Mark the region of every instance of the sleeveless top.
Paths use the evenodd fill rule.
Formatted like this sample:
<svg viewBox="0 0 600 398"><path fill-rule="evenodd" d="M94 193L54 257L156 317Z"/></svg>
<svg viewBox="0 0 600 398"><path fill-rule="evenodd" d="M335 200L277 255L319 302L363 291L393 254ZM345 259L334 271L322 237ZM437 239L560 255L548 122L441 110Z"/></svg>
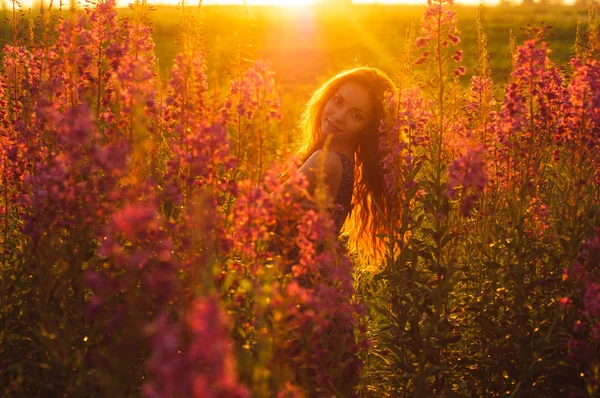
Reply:
<svg viewBox="0 0 600 398"><path fill-rule="evenodd" d="M335 223L336 235L339 233L352 207L352 197L354 185L354 171L352 161L342 153L336 152L339 155L342 162L342 175L340 185L334 201L334 208L330 210L330 211Z"/></svg>
<svg viewBox="0 0 600 398"><path fill-rule="evenodd" d="M335 152L339 155L342 162L342 175L339 188L334 201L334 207L328 210L333 219L335 226L335 234L338 235L352 207L351 203L354 185L354 174L353 165L351 161L348 157L341 153ZM274 239L269 242L269 250L281 254L282 248L279 239ZM299 248L295 247L292 251L285 253L285 257L289 260L296 258L299 254ZM304 287L310 286L310 281L306 275L301 275L297 280ZM285 268L285 273L291 273L293 264L290 261Z"/></svg>

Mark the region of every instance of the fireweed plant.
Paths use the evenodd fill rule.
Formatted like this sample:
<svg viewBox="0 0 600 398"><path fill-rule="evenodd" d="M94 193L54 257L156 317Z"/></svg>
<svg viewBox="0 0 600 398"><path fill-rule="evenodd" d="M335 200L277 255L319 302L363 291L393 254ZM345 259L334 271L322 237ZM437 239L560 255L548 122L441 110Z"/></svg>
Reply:
<svg viewBox="0 0 600 398"><path fill-rule="evenodd" d="M598 270L600 151L600 67L597 26L592 9L587 31L579 33L573 58L564 68L552 62L543 26L525 28L522 43L514 45L512 73L502 86L492 81L484 27L478 22L478 65L467 84L456 14L450 0L429 1L418 31L409 30L398 76L398 91L387 96L388 117L379 124L385 184L391 197L381 262L367 268L348 255L334 234L322 181L310 198L306 180L280 159L287 149L276 79L266 60L241 61L240 52L228 87L209 87L200 8L194 17L183 6L181 49L165 82L158 78L147 3L134 3L132 18L118 18L114 0L90 2L82 9L58 10L42 5L38 17L25 19L14 2L11 41L4 46L0 76L0 256L0 389L6 397L79 396L211 397L494 396L595 397L600 391L600 281ZM313 199L319 210L305 211L297 199ZM285 169L292 180L283 190L279 176Z"/></svg>
<svg viewBox="0 0 600 398"><path fill-rule="evenodd" d="M583 316L598 316L582 308L582 296L595 297L593 284L582 285L580 276L567 286L560 275L569 275L584 241L594 235L598 224L597 155L597 110L592 108L599 97L596 79L598 56L594 40L582 45L567 70L550 62L548 45L544 41L545 28L533 26L525 30L525 43L514 47L513 70L504 87L504 101L498 101L498 88L492 80L483 27L478 23L478 67L472 75L470 87L465 90L453 80L466 72L461 66L460 38L451 2L429 2L412 50L414 70L405 67L399 93L389 97L390 119L383 122L381 145L389 156L384 160L386 184L397 200L386 238L389 246L385 260L370 279L362 276L359 291L370 310L366 322L371 345L364 358L366 366L360 391L366 396L447 396L455 394L477 396L593 396L598 394L597 368L598 348L593 339L593 319L582 328ZM598 37L592 12L587 39ZM575 367L577 355L585 353L585 360ZM574 354L573 346L585 347Z"/></svg>

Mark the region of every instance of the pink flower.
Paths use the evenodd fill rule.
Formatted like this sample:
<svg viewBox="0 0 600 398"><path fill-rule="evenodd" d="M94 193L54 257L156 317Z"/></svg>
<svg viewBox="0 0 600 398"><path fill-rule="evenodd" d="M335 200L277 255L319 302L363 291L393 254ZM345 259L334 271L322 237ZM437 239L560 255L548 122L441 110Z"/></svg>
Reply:
<svg viewBox="0 0 600 398"><path fill-rule="evenodd" d="M487 173L485 165L483 161L483 154L485 150L484 146L480 144L474 147L467 148L464 155L454 161L449 169L449 177L448 192L450 196L454 195L449 191L460 185L467 189L472 186L482 193L487 185Z"/></svg>
<svg viewBox="0 0 600 398"><path fill-rule="evenodd" d="M560 304L562 308L567 308L571 306L572 302L572 301L570 298L566 297L562 297L559 301Z"/></svg>
<svg viewBox="0 0 600 398"><path fill-rule="evenodd" d="M563 81L560 71L548 58L549 51L545 42L540 43L532 39L517 48L515 63L510 82L507 87L503 108L500 113L501 124L498 130L499 154L504 168L511 172L513 179L517 176L529 176L529 180L539 171L531 169L531 165L538 163L536 159L551 142L551 135L542 133L558 123L560 116L560 105L564 96Z"/></svg>
<svg viewBox="0 0 600 398"><path fill-rule="evenodd" d="M414 188L414 179L410 177L411 173L423 160L422 156L416 157L413 152L426 148L429 142L429 136L426 130L427 123L431 117L430 105L420 90L416 89L409 89L386 99L386 107L391 119L381 121L380 128L379 148L383 155L382 160L385 185L395 205L399 205L401 201L400 194L408 188Z"/></svg>
<svg viewBox="0 0 600 398"><path fill-rule="evenodd" d="M457 76L461 76L465 75L466 71L466 67L462 66L461 66L454 70L454 74Z"/></svg>
<svg viewBox="0 0 600 398"><path fill-rule="evenodd" d="M574 59L570 62L573 69L573 76L568 85L560 111L560 121L554 139L558 144L572 150L584 151L594 158L596 164L600 164L595 150L600 144L600 62L594 59L589 59L584 62L578 59Z"/></svg>
<svg viewBox="0 0 600 398"><path fill-rule="evenodd" d="M453 55L452 58L455 62L460 62L462 59L463 55L463 51L461 50L456 50Z"/></svg>
<svg viewBox="0 0 600 398"><path fill-rule="evenodd" d="M468 195L463 199L461 211L464 216L467 216L479 196L485 189L488 182L486 166L484 160L485 147L480 144L476 146L467 148L464 155L454 161L449 168L449 180L447 190L447 195L453 199L456 193L455 188L461 185L465 193L471 190L475 194Z"/></svg>
<svg viewBox="0 0 600 398"><path fill-rule="evenodd" d="M151 233L158 228L158 215L151 204L136 203L127 206L113 215L112 219L115 230L118 233L122 233L129 239L142 238Z"/></svg>
<svg viewBox="0 0 600 398"><path fill-rule="evenodd" d="M420 47L425 46L430 39L425 37L417 37L415 43L415 44L417 48Z"/></svg>
<svg viewBox="0 0 600 398"><path fill-rule="evenodd" d="M424 46L431 40L435 43L438 37L441 39L442 47L448 47L450 43L457 45L460 41L456 27L456 12L452 9L453 5L453 0L428 0L427 7L423 17L420 22L421 28L421 36L416 41L417 47Z"/></svg>
<svg viewBox="0 0 600 398"><path fill-rule="evenodd" d="M196 397L237 398L245 398L249 396L247 389L239 383L235 368L235 361L232 342L229 333L228 321L214 298L196 299L187 314L185 323L169 323L165 314L161 314L146 327L146 332L152 343L152 354L146 364L151 377L143 386L143 395L148 397L192 396Z"/></svg>

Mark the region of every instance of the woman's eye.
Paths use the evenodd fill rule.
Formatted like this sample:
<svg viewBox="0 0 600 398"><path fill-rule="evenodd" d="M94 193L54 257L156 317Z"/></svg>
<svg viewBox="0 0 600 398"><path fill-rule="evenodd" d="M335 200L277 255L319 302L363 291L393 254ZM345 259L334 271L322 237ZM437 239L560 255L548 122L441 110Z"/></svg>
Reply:
<svg viewBox="0 0 600 398"><path fill-rule="evenodd" d="M341 103L341 99L339 97L335 96L334 95L333 100L335 104L339 104Z"/></svg>
<svg viewBox="0 0 600 398"><path fill-rule="evenodd" d="M357 112L355 112L351 115L357 120L362 120L362 116Z"/></svg>

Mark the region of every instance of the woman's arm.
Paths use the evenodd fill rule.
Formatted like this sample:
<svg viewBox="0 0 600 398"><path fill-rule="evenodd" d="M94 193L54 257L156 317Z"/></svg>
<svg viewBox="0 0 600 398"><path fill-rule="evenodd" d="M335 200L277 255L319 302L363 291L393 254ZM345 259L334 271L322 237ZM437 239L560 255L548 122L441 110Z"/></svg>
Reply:
<svg viewBox="0 0 600 398"><path fill-rule="evenodd" d="M297 171L301 173L306 177L308 184L306 191L308 198L292 186L294 178L289 178L277 189L270 196L283 194L287 192L295 196L299 196L296 200L303 208L308 209L318 210L319 207L312 198L316 189L319 185L320 172L322 172L323 183L328 199L327 207L331 206L340 185L343 171L341 159L336 153L322 150L316 150L301 166Z"/></svg>
<svg viewBox="0 0 600 398"><path fill-rule="evenodd" d="M343 170L342 162L338 154L323 150L318 150L313 153L299 169L298 171L305 175L309 183L307 190L310 196L314 195L316 188L324 188L327 196L327 207L332 206L340 186ZM308 208L318 209L317 204L313 201L305 200L302 204ZM320 186L320 178L322 182Z"/></svg>
<svg viewBox="0 0 600 398"><path fill-rule="evenodd" d="M333 201L341 183L342 173L343 172L341 159L336 153L322 150L318 150L313 153L299 169L298 171L303 173L307 177L309 184L308 191L312 196L319 183L319 174L322 169L323 175L323 182L329 196Z"/></svg>

